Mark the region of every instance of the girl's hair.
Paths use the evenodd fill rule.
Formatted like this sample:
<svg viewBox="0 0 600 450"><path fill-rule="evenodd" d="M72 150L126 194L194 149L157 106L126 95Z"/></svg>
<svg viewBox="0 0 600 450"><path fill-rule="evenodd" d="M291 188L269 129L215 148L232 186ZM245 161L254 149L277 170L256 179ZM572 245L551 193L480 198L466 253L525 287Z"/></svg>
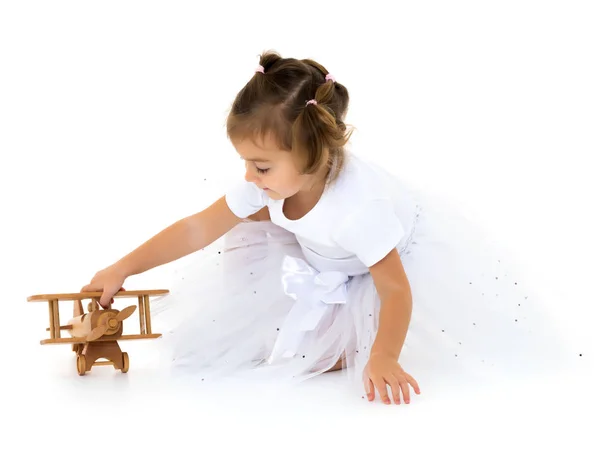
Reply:
<svg viewBox="0 0 600 450"><path fill-rule="evenodd" d="M302 174L314 174L325 161L329 168L335 167L330 176L330 181L334 180L342 169L345 158L344 148L353 130L347 132L347 127L343 120L347 111L349 100L348 90L344 86L334 80L326 80L327 71L323 66L311 59L282 58L279 54L273 51L267 51L260 55L260 63L265 73L258 71L236 96L226 121L227 135L230 140L251 139L256 146L257 139L264 139L266 135L270 135L280 149L293 152L303 164ZM313 98L318 104L306 104ZM327 150L329 154L326 162Z"/></svg>

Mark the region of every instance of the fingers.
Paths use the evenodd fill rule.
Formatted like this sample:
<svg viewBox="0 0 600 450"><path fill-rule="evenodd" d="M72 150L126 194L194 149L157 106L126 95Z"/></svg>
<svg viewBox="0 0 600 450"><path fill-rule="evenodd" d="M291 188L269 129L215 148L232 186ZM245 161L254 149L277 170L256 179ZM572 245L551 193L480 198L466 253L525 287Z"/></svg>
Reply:
<svg viewBox="0 0 600 450"><path fill-rule="evenodd" d="M120 287L118 291L118 292L123 291L124 291L126 290L122 287ZM110 304L113 304L114 302L114 298L111 298L110 300Z"/></svg>
<svg viewBox="0 0 600 450"><path fill-rule="evenodd" d="M96 284L91 283L81 288L80 292L91 292L100 291L103 289L99 289Z"/></svg>
<svg viewBox="0 0 600 450"><path fill-rule="evenodd" d="M80 292L87 292L102 291L103 293L99 301L100 306L105 309L109 307L110 305L114 303L114 298L111 296L115 294L110 294L102 289L98 289L94 284L89 284L81 288ZM125 291L124 287L120 287L117 291Z"/></svg>
<svg viewBox="0 0 600 450"><path fill-rule="evenodd" d="M421 393L420 388L418 384L414 378L410 375L406 373L404 375L408 382L413 388L416 394L420 395Z"/></svg>
<svg viewBox="0 0 600 450"><path fill-rule="evenodd" d="M375 388L376 388L383 403L387 404L391 404L390 398L388 394L388 385L390 386L393 398L395 404L401 404L401 398L405 404L410 404L410 386L414 389L415 393L420 395L421 391L419 386L415 379L409 374L400 369L396 371L384 371L384 375L375 375L367 366L363 372L363 381L365 390L367 393L369 401L373 401L375 397Z"/></svg>
<svg viewBox="0 0 600 450"><path fill-rule="evenodd" d="M401 404L401 398L405 404L410 404L410 386L412 386L416 393L420 394L419 386L412 376L405 373L395 373L384 377L385 383L390 386L392 392L392 396L395 404ZM388 405L390 401L386 401L387 395L387 385L385 388L385 395L382 395L382 400ZM381 393L382 389L378 387Z"/></svg>
<svg viewBox="0 0 600 450"><path fill-rule="evenodd" d="M395 376L397 379L403 394L403 399L406 404L410 403L410 386L412 386L416 394L421 394L420 389L418 384L414 378L410 375L405 372L401 373L396 373Z"/></svg>
<svg viewBox="0 0 600 450"><path fill-rule="evenodd" d="M391 374L384 378L375 379L375 383L368 377L363 380L366 393L369 401L373 401L375 397L375 387L383 403L387 404L391 404L390 398L388 392L388 384L390 387L392 392L392 396L395 404L400 405L402 401L406 404L410 404L410 386L412 386L416 393L420 395L420 390L418 385L414 379L410 375L404 374Z"/></svg>
<svg viewBox="0 0 600 450"><path fill-rule="evenodd" d="M115 294L114 287L111 287L113 288L107 290L103 289L101 289L102 293L102 295L99 301L100 305L105 309L109 308L112 303L114 303L113 295Z"/></svg>
<svg viewBox="0 0 600 450"><path fill-rule="evenodd" d="M398 376L391 375L385 378L385 379L388 384L389 384L392 391L392 394L394 401L395 404L401 404L400 397L400 393L401 381L396 377ZM406 401L406 395L405 397L405 403L409 403L409 401ZM404 393L404 389L402 389L403 395Z"/></svg>
<svg viewBox="0 0 600 450"><path fill-rule="evenodd" d="M370 378L366 377L365 376L363 380L364 382L365 392L367 393L367 397L369 401L373 401L375 397L374 387L372 382Z"/></svg>
<svg viewBox="0 0 600 450"><path fill-rule="evenodd" d="M402 374L395 374L386 377L386 382L390 385L395 405L396 404L401 404L401 400L400 391L402 392L402 399L406 405L410 403L410 394L409 385L405 378Z"/></svg>
<svg viewBox="0 0 600 450"><path fill-rule="evenodd" d="M382 378L376 379L375 384L369 377L365 377L363 380L366 393L369 401L373 401L375 398L375 389L374 384L376 385L380 397L385 404L391 404L388 394L386 380ZM389 383L393 391L394 387L394 383ZM399 393L396 393L395 396L399 397ZM396 389L398 388L398 384L396 381Z"/></svg>
<svg viewBox="0 0 600 450"><path fill-rule="evenodd" d="M403 378L399 380L400 387L402 391L403 397L405 404L409 404L410 402L410 391L408 383L405 378Z"/></svg>
<svg viewBox="0 0 600 450"><path fill-rule="evenodd" d="M101 306L105 309L109 308L110 304L115 302L113 298L112 300L112 295L109 291L105 291L101 297L99 302Z"/></svg>
<svg viewBox="0 0 600 450"><path fill-rule="evenodd" d="M387 388L387 384L383 378L377 378L374 383L379 393L381 400L386 404L391 404L390 398L389 397Z"/></svg>

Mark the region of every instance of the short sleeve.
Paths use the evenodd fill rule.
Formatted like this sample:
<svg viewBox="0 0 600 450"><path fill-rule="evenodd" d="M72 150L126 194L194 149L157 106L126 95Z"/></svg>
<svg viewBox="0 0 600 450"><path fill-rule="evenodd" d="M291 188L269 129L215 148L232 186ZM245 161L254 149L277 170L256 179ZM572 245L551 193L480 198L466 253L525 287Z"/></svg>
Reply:
<svg viewBox="0 0 600 450"><path fill-rule="evenodd" d="M225 196L226 202L232 212L239 218L245 218L257 212L268 204L268 197L265 192L261 190L253 183L243 181L228 191Z"/></svg>
<svg viewBox="0 0 600 450"><path fill-rule="evenodd" d="M388 199L380 199L370 200L365 204L360 206L343 220L338 229L334 234L334 239L336 243L346 250L355 254L360 261L368 267L372 266L382 259L400 243L405 231L394 209L393 203Z"/></svg>

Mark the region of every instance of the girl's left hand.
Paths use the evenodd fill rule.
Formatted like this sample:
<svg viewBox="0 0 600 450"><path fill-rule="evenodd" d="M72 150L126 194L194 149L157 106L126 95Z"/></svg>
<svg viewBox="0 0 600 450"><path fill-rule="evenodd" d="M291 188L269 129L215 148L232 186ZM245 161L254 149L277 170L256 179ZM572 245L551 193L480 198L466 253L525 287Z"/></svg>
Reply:
<svg viewBox="0 0 600 450"><path fill-rule="evenodd" d="M391 387L392 392L395 404L400 404L400 390L402 390L403 398L406 404L410 403L409 383L413 388L415 393L420 395L420 389L415 379L403 370L397 360L390 356L384 355L371 355L364 371L363 377L365 389L369 401L373 401L375 397L375 391L374 387L376 387L384 404L391 404L388 394L387 384Z"/></svg>

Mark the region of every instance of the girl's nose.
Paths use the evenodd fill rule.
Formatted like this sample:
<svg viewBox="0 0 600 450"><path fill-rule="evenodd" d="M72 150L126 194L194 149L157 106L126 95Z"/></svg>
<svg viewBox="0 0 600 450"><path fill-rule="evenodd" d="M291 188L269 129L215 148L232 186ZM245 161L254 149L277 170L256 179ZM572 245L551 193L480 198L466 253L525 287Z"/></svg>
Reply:
<svg viewBox="0 0 600 450"><path fill-rule="evenodd" d="M257 179L251 168L246 168L245 176L245 180L248 182L255 182Z"/></svg>

